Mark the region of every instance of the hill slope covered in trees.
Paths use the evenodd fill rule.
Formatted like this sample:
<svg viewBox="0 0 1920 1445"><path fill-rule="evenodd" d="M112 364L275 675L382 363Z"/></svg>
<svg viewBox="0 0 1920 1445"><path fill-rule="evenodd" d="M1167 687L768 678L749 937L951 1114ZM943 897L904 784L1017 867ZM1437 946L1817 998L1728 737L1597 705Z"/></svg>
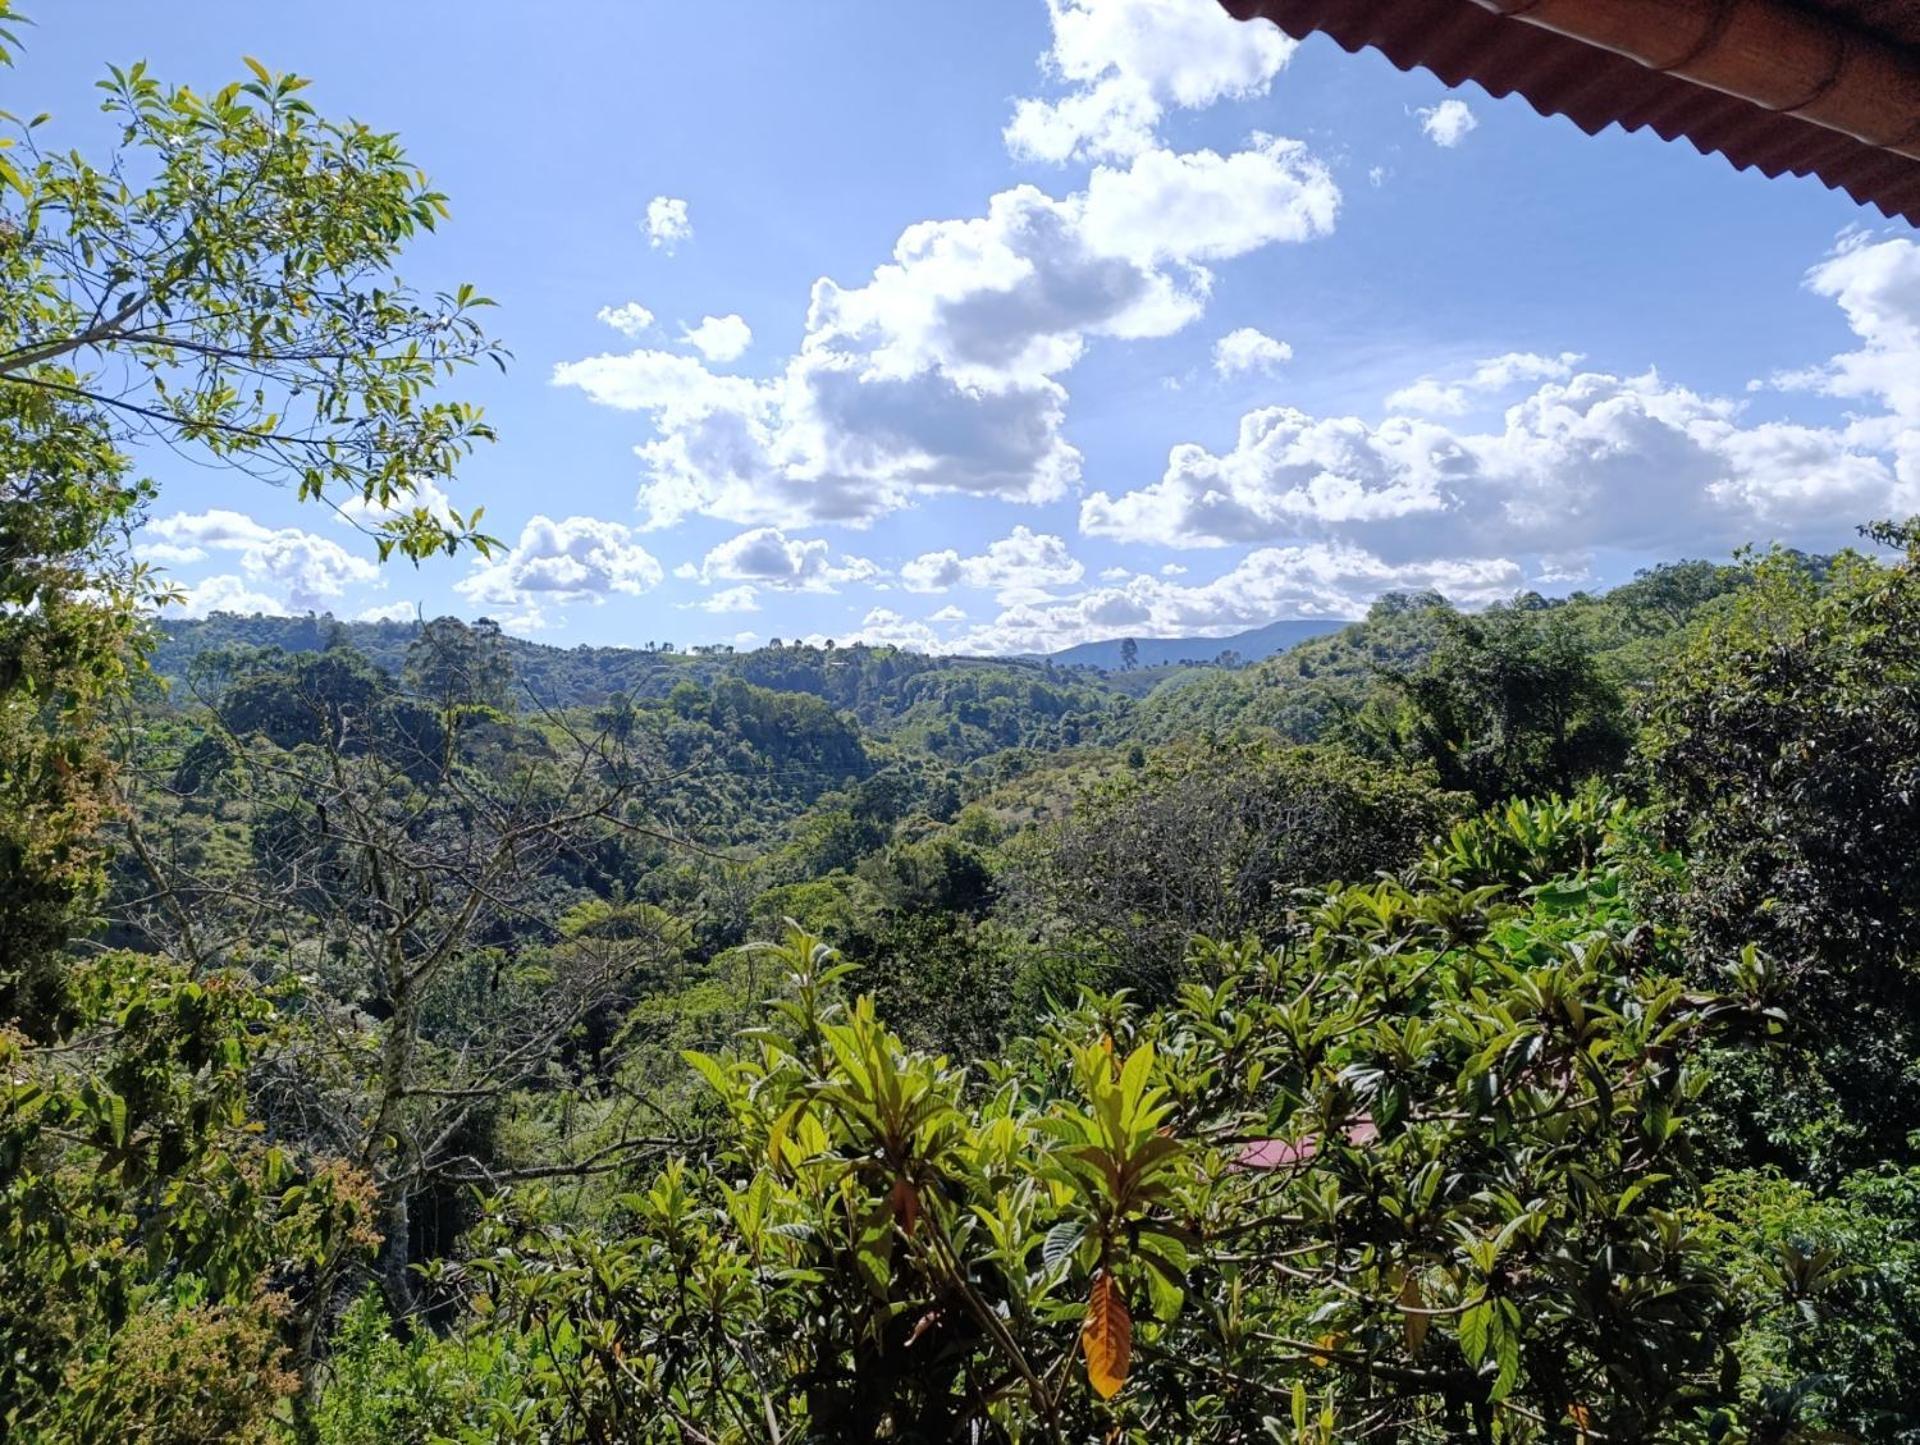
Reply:
<svg viewBox="0 0 1920 1445"><path fill-rule="evenodd" d="M1248 667L1092 669L859 648L542 649L448 617L418 626L226 617L154 628L165 585L126 545L157 489L135 472L135 446L156 444L359 517L382 558L497 546L437 498L488 422L439 390L500 352L471 286L423 296L390 277L448 208L391 136L317 115L298 80L249 60L244 81L204 94L117 69L102 90L119 142L101 164L12 133L0 169L0 1437L33 1445L298 1441L297 1445L1130 1441L1559 1445L1920 1441L1920 521L1872 528L1869 551L1664 566L1604 595L1514 600L1469 616L1432 597L1386 597L1363 620Z"/></svg>
<svg viewBox="0 0 1920 1445"><path fill-rule="evenodd" d="M851 648L700 654L539 650L449 619L407 629L226 618L168 629L158 686L136 699L98 954L42 984L55 1036L99 1052L78 1074L15 1058L76 1119L147 1049L126 1119L149 1169L204 1190L263 1138L284 1162L227 1216L143 1221L110 1172L89 1188L137 1234L188 1249L192 1228L247 1239L293 1284L281 1323L195 1323L187 1376L244 1347L277 1370L262 1406L317 1439L600 1438L745 1416L848 1440L924 1436L972 1414L1019 1434L1237 1440L1269 1421L1321 1441L1388 1419L1405 1437L1713 1439L1773 1425L1905 1439L1920 1221L1910 1070L1920 1017L1905 975L1915 917L1910 810L1920 549L1902 563L1769 557L1731 569L1681 563L1603 595L1458 613L1433 596L1389 599L1362 622L1255 667L1175 683L1137 702L1091 673ZM231 1038L225 1087L262 1135L180 1130L205 1038ZM56 1284L76 1325L41 1342L76 1370L136 1339ZM10 1388L55 1439L69 1395L18 1374ZM132 1272L138 1319L169 1329L161 1277ZM182 1014L217 979L236 1013ZM154 1018L145 1043L112 1023L131 1005ZM123 1404L144 1418L186 1405L164 1396Z"/></svg>

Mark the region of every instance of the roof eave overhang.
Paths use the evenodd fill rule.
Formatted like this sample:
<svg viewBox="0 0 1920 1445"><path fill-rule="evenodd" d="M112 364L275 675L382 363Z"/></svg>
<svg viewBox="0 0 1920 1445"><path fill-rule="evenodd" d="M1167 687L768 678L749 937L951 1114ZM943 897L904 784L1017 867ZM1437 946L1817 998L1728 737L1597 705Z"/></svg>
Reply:
<svg viewBox="0 0 1920 1445"><path fill-rule="evenodd" d="M1646 129L1764 174L1813 176L1886 213L1920 226L1920 49L1850 26L1812 7L1787 0L1221 0L1239 19L1266 18L1296 37L1322 32L1346 50L1376 49L1400 69L1424 68L1451 86L1472 82L1496 96L1519 94L1543 115L1565 116L1591 135L1616 124L1630 131Z"/></svg>

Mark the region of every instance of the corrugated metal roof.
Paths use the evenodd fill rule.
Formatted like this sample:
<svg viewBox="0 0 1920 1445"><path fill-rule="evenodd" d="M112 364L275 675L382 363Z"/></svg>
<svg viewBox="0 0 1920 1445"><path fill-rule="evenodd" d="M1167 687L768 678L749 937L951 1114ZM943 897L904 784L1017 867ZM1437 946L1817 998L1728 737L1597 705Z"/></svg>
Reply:
<svg viewBox="0 0 1920 1445"><path fill-rule="evenodd" d="M1811 177L1920 227L1920 163L1841 134L1647 68L1626 57L1484 10L1470 0L1221 0L1241 20L1262 16L1296 37L1322 32L1348 52L1374 48L1400 69L1425 68L1451 87L1471 81L1496 97L1518 94L1543 115L1566 117L1590 135L1616 124L1631 132L1649 128L1666 140L1686 139L1704 154L1720 154L1738 168ZM1920 0L1826 0L1814 7L1899 43L1920 45Z"/></svg>
<svg viewBox="0 0 1920 1445"><path fill-rule="evenodd" d="M1811 0L1811 6L1866 30L1907 45L1920 46L1920 0Z"/></svg>

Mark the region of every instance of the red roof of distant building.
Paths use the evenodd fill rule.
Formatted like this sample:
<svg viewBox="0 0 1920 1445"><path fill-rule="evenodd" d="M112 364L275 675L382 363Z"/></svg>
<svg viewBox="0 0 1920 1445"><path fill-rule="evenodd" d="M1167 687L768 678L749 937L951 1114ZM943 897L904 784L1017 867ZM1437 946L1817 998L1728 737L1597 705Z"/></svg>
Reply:
<svg viewBox="0 0 1920 1445"><path fill-rule="evenodd" d="M1301 1166L1311 1161L1319 1151L1319 1135L1308 1134L1293 1140L1275 1138L1252 1141L1241 1149L1235 1161L1240 1168L1264 1170ZM1371 1118L1363 1116L1346 1127L1343 1132L1348 1142L1355 1146L1362 1146L1378 1138L1378 1128Z"/></svg>

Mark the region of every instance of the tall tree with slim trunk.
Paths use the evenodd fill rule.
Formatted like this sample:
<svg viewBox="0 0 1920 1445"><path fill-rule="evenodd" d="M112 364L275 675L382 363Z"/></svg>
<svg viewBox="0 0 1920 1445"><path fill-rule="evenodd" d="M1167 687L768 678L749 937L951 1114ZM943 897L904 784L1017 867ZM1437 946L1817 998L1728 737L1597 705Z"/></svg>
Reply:
<svg viewBox="0 0 1920 1445"><path fill-rule="evenodd" d="M296 987L286 1006L296 1025L256 1072L257 1100L274 1135L307 1158L347 1160L371 1181L378 1210L380 1284L397 1316L414 1313L422 1252L435 1253L434 1219L484 1189L525 1177L589 1176L660 1143L630 1134L595 1141L589 1150L525 1169L493 1157L484 1143L490 1111L515 1091L536 1088L586 1023L624 1000L637 976L655 975L675 957L675 938L655 925L564 930L548 913L551 876L622 833L671 842L646 809L662 778L612 721L592 732L553 712L528 723L455 696L407 694L352 655L330 652L267 660L205 695L220 760L188 780L148 780L147 786L221 791L250 812L250 861L232 874L201 871L194 850L131 817L128 844L149 887L117 922L129 935L206 973L237 966ZM297 1301L302 1362L308 1365L354 1254L344 1238Z"/></svg>
<svg viewBox="0 0 1920 1445"><path fill-rule="evenodd" d="M207 94L158 82L141 62L111 70L99 86L119 143L103 160L41 142L47 117L0 114L0 1027L11 1051L7 1107L46 1115L35 1074L59 1077L80 1044L109 1056L140 1028L141 1009L90 1008L64 957L100 899L102 827L116 807L102 718L142 659L145 610L164 590L124 545L156 490L136 477L137 448L156 445L344 512L383 558L491 548L478 517L446 506L440 484L490 431L477 405L435 396L436 386L475 361L506 359L477 318L489 302L468 286L422 295L394 271L406 245L447 215L447 205L390 134L320 116L303 96L307 82L247 60L244 78ZM191 1264L157 1234L152 1250L133 1252L109 1293L75 1295L62 1321L68 1337L109 1352L146 1292L184 1293ZM75 1130L40 1130L0 1151L0 1196L36 1200L44 1181L94 1170ZM15 1298L73 1272L73 1241L37 1257L13 1235L0 1260ZM126 1214L150 1223L174 1176L191 1195L191 1160L169 1145ZM240 1307L275 1265L264 1256L207 1284L209 1308ZM140 1125L115 1075L107 1157L123 1169ZM270 1213L305 1190L278 1167L244 1173ZM15 50L11 0L0 0L0 62ZM204 1411L193 1438L238 1438ZM9 1401L24 1438L80 1438L66 1431L39 1437ZM323 1273L346 1245L342 1234L319 1263ZM183 1092L206 1089L189 1066ZM156 1426L141 1438L185 1439ZM90 1420L85 1438L116 1434ZM179 986L194 1009L198 980Z"/></svg>
<svg viewBox="0 0 1920 1445"><path fill-rule="evenodd" d="M470 514L440 504L438 485L489 431L477 406L434 396L435 386L471 362L506 356L476 319L488 301L466 286L423 296L394 271L407 244L447 215L446 204L389 133L321 117L303 97L307 82L247 60L247 77L208 94L161 84L138 62L100 81L104 110L119 124L119 146L102 161L41 143L47 116L0 115L0 778L0 1013L38 1036L57 1031L62 1018L60 954L99 896L97 827L113 807L99 714L141 655L140 609L162 590L153 573L130 562L123 543L155 491L134 477L134 447L157 444L350 512L383 558L492 547ZM0 60L13 58L12 5L0 0Z"/></svg>

